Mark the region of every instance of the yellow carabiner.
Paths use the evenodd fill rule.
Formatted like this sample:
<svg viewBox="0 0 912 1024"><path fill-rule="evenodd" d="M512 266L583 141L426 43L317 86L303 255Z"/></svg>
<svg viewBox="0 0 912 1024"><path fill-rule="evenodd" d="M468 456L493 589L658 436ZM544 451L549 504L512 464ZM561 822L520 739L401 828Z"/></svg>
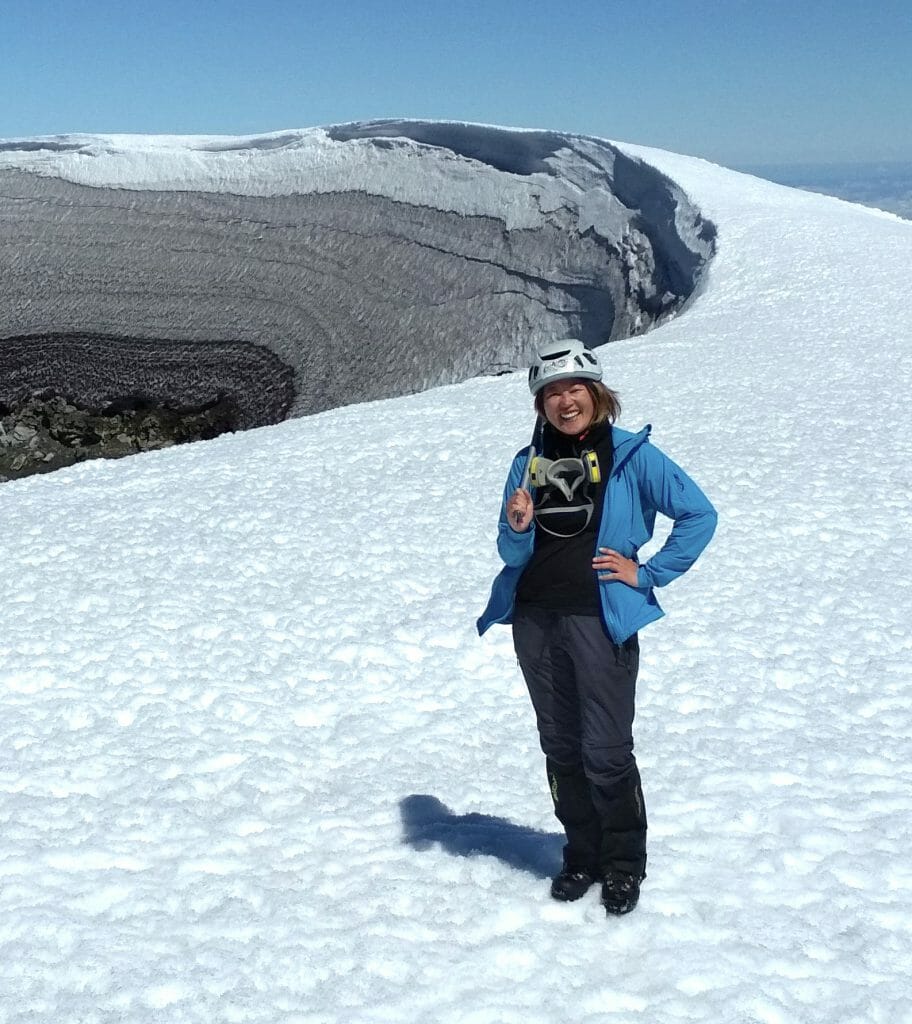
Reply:
<svg viewBox="0 0 912 1024"><path fill-rule="evenodd" d="M540 457L536 455L531 458L529 462L529 479L533 486L540 487L545 485L545 481L539 477L540 461Z"/></svg>

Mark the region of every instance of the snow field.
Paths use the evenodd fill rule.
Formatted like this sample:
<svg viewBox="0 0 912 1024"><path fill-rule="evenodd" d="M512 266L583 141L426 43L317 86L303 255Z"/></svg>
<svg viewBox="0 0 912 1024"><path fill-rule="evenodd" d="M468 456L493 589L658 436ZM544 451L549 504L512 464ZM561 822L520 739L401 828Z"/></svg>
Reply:
<svg viewBox="0 0 912 1024"><path fill-rule="evenodd" d="M912 712L910 706L909 338L912 319L904 296L912 257L912 226L895 218L769 184L687 158L630 148L673 176L720 226L720 250L704 292L681 317L651 335L601 350L630 428L653 422L653 439L701 483L720 509L719 534L693 571L659 595L669 617L643 632L637 744L650 818L650 872L635 914L608 923L593 894L571 907L549 900L546 881L561 855L534 726L506 629L478 639L473 628L497 565L494 520L510 455L527 441L531 420L523 375L477 381L114 463L94 463L0 488L0 558L7 580L0 677L0 1021L455 1022L477 1024L678 1024L894 1024L909 1021L912 955Z"/></svg>

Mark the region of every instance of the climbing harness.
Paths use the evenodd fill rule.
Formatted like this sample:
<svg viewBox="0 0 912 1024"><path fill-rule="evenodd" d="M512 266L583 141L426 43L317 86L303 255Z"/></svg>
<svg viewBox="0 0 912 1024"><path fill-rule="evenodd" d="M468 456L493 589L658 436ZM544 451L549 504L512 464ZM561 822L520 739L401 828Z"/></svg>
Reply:
<svg viewBox="0 0 912 1024"><path fill-rule="evenodd" d="M594 450L584 450L578 458L568 457L553 460L540 456L533 456L530 461L529 480L541 493L535 504L534 514L536 523L546 532L553 536L565 538L574 536L586 529L591 519L595 506L594 499L595 487L602 480L597 454Z"/></svg>
<svg viewBox="0 0 912 1024"><path fill-rule="evenodd" d="M578 457L567 457L552 459L537 454L536 441L542 444L544 423L540 416L536 421L528 451L520 488L526 491L535 486L537 492L534 509L534 517L537 525L550 535L563 538L572 537L585 530L591 520L595 505L594 498L595 489L601 481L601 471L596 450L584 449ZM521 521L521 514L517 513L514 518L517 523Z"/></svg>
<svg viewBox="0 0 912 1024"><path fill-rule="evenodd" d="M537 487L556 487L569 501L582 482L599 484L601 477L597 454L594 450L584 450L578 458L568 457L552 460L534 454L530 460L529 471L530 482Z"/></svg>

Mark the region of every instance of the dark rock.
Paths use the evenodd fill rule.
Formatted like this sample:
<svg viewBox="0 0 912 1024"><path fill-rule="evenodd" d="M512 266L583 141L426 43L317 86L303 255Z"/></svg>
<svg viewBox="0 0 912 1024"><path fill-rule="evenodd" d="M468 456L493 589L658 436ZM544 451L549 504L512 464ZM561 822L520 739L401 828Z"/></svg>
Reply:
<svg viewBox="0 0 912 1024"><path fill-rule="evenodd" d="M147 401L124 403L123 412L87 409L56 395L45 393L30 396L20 404L11 407L0 422L0 479L11 479L50 471L95 457L113 458L212 437L237 428L238 407L231 397L223 397L200 408L175 409L150 405Z"/></svg>

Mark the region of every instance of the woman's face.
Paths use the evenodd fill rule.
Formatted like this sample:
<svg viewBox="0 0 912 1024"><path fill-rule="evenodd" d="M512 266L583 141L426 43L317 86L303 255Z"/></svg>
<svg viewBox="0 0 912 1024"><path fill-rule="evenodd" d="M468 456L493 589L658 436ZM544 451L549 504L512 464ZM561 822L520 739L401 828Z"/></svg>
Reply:
<svg viewBox="0 0 912 1024"><path fill-rule="evenodd" d="M554 428L567 435L577 436L588 430L595 413L595 405L590 392L585 383L577 379L565 379L547 384L543 390L543 407L546 419Z"/></svg>

